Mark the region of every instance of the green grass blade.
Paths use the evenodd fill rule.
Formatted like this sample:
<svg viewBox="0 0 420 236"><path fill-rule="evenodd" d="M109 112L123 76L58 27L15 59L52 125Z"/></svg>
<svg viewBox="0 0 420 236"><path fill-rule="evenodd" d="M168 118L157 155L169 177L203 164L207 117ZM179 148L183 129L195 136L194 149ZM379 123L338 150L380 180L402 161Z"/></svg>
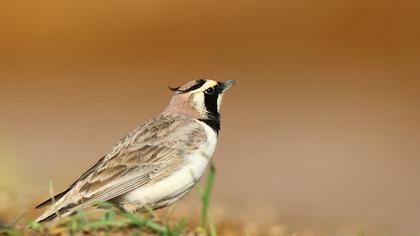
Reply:
<svg viewBox="0 0 420 236"><path fill-rule="evenodd" d="M146 223L146 221L138 216L132 213L126 212L120 212L120 215L124 216L125 218L129 220L129 224L139 227L143 227Z"/></svg>
<svg viewBox="0 0 420 236"><path fill-rule="evenodd" d="M209 208L209 204L211 196L211 192L215 181L216 171L216 170L213 164L211 164L208 177L206 186L203 193L202 194L201 199L202 197L202 203L201 222L201 228L205 229L208 223L209 211L208 213Z"/></svg>
<svg viewBox="0 0 420 236"><path fill-rule="evenodd" d="M82 226L82 228L100 228L108 226L112 226L119 227L123 226L127 223L123 221L117 221L113 220L109 221L103 220L101 221L95 221L84 223Z"/></svg>
<svg viewBox="0 0 420 236"><path fill-rule="evenodd" d="M187 220L184 218L182 218L182 219L178 221L176 225L172 228L170 228L168 236L181 236L187 224Z"/></svg>
<svg viewBox="0 0 420 236"><path fill-rule="evenodd" d="M29 228L34 229L38 229L42 227L42 224L39 223L35 221L31 221L28 226Z"/></svg>
<svg viewBox="0 0 420 236"><path fill-rule="evenodd" d="M153 230L161 235L168 235L168 228L165 226L155 222L151 220L147 220L146 223L146 227L147 227Z"/></svg>

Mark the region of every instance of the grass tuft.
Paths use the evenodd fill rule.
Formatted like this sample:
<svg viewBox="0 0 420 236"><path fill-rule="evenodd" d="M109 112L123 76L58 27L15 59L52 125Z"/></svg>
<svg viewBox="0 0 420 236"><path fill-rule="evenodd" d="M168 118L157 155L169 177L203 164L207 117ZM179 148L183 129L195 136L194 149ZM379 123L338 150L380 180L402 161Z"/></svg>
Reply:
<svg viewBox="0 0 420 236"><path fill-rule="evenodd" d="M137 232L146 233L149 235L172 236L181 236L185 228L185 221L183 220L172 226L162 223L156 219L146 217L140 214L126 212L114 207L114 208L99 209L87 211L79 211L72 215L58 220L54 222L43 224L32 222L28 225L31 231L30 235L37 234L45 234L46 231L49 234L66 234L73 235L86 234L86 233L94 235L101 233L110 234L114 232L124 232L128 234ZM7 235L18 235L15 233L19 232L12 229L3 229L0 232ZM97 205L110 207L109 203L101 203Z"/></svg>
<svg viewBox="0 0 420 236"><path fill-rule="evenodd" d="M209 206L212 190L215 180L216 171L214 166L211 164L206 186L203 187L197 184L197 189L202 203L201 216L201 225L196 231L187 228L187 219L184 218L178 221L173 221L166 219L157 219L154 215L151 209L147 209L147 214L132 213L121 210L109 202L98 202L94 204L99 209L92 209L88 211L80 210L68 217L60 217L55 221L43 224L34 221L30 222L26 228L22 228L0 225L0 235L18 236L23 235L93 235L101 234L110 235L116 233L127 235L148 235L171 236L181 236L193 232L194 235L206 235L217 236L216 229L211 220L209 214ZM49 182L49 188L52 201L55 202L53 189L51 180Z"/></svg>

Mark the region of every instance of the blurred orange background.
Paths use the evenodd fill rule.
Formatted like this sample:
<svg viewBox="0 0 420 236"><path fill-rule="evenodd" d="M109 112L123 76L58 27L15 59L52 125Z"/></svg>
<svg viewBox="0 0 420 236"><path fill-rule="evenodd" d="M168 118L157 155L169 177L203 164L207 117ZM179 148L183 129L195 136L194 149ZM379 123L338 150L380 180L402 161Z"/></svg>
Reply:
<svg viewBox="0 0 420 236"><path fill-rule="evenodd" d="M239 210L245 205L270 206L281 218L309 226L338 232L343 229L404 235L420 232L420 1L290 1L121 1L1 1L0 10L0 192L12 192L17 195L33 191L37 194L23 200L27 209L33 208L33 201L48 197L48 180L53 180L56 189L61 190L103 155L122 137L138 125L163 110L172 95L166 86L178 86L188 81L203 77L218 80L237 79L240 83L223 99L222 128L217 152L214 157L218 172L213 202L237 206Z"/></svg>

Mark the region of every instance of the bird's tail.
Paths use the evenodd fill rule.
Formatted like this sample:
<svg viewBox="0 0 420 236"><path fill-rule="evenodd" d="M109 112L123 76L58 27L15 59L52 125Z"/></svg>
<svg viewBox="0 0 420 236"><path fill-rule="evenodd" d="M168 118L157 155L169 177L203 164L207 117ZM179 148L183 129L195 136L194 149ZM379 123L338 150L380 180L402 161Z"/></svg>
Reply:
<svg viewBox="0 0 420 236"><path fill-rule="evenodd" d="M42 214L38 217L35 221L39 223L43 223L54 220L56 218L60 216L60 217L64 217L74 212L74 205L67 205L63 207L57 202L57 203L51 206Z"/></svg>
<svg viewBox="0 0 420 236"><path fill-rule="evenodd" d="M51 206L42 214L38 217L38 218L34 220L39 223L44 223L53 220L58 217L60 216L64 217L69 215L76 211L80 206L81 202L80 198L72 196L71 197L68 195L72 195L72 192L68 192L68 193L59 197L62 197L57 200L57 202L51 201L47 203L42 203L36 208L40 208L49 204L51 204ZM69 199L73 199L73 201L71 200Z"/></svg>
<svg viewBox="0 0 420 236"><path fill-rule="evenodd" d="M52 220L56 218L59 214L58 214L54 212L52 214L49 210L45 212L36 219L35 218L35 222L40 223L44 223Z"/></svg>

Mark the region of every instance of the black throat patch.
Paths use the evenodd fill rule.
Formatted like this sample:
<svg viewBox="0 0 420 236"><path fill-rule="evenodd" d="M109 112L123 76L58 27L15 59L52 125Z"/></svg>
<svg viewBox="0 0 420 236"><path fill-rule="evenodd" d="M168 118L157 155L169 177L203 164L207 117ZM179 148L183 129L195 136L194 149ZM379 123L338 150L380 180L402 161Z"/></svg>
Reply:
<svg viewBox="0 0 420 236"><path fill-rule="evenodd" d="M199 119L208 125L218 134L220 129L220 114L218 110L218 103L217 105L218 98L221 92L222 92L222 88L218 85L213 87L214 89L214 93L208 93L204 92L204 101L207 113L207 117L204 119Z"/></svg>

